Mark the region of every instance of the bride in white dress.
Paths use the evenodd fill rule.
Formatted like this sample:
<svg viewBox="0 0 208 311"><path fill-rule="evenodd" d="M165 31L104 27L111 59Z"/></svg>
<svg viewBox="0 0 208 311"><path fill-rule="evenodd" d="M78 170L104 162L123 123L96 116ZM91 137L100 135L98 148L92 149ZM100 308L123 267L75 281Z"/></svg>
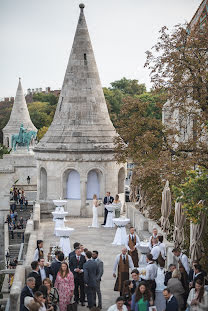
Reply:
<svg viewBox="0 0 208 311"><path fill-rule="evenodd" d="M98 209L99 203L97 199L97 195L95 193L93 196L93 205L92 209L93 213L92 225L88 227L93 227L97 228L99 227L98 218Z"/></svg>

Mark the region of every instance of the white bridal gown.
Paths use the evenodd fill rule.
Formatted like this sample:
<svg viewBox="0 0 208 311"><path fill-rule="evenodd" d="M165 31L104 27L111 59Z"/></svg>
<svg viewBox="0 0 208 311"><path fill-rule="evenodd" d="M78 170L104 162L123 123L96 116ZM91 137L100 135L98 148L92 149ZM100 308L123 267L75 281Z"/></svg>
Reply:
<svg viewBox="0 0 208 311"><path fill-rule="evenodd" d="M97 200L93 200L93 205L92 209L93 213L92 225L88 227L93 227L97 228L99 227L98 218L98 207L96 207Z"/></svg>

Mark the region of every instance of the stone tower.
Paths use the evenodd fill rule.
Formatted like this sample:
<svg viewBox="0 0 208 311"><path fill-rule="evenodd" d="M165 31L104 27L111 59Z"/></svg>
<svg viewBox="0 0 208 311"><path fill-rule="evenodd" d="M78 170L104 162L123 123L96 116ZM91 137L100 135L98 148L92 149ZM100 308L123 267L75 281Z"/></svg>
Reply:
<svg viewBox="0 0 208 311"><path fill-rule="evenodd" d="M26 102L24 95L22 86L20 77L17 90L13 106L11 113L10 118L7 124L3 129L3 141L4 145L10 148L11 148L11 136L14 134L18 134L21 124L23 124L25 129L30 130L37 131L36 127L33 124L31 120Z"/></svg>
<svg viewBox="0 0 208 311"><path fill-rule="evenodd" d="M125 169L124 165L117 164L114 158L114 148L113 139L117 134L109 116L98 72L90 38L84 14L84 5L80 4L80 14L72 48L67 67L59 100L53 121L47 132L41 140L34 150L38 165L38 195L37 199L42 203L42 212L47 211L50 206L53 199L63 198L68 200L67 206L71 215L90 215L89 203L92 199L93 194L97 194L99 198L103 197L106 191L111 191L112 195L124 192Z"/></svg>

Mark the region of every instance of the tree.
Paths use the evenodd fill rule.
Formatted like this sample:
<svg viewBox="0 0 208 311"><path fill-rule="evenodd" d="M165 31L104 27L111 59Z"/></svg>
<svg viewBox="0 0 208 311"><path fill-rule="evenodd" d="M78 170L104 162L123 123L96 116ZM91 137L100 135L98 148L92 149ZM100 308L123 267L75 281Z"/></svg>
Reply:
<svg viewBox="0 0 208 311"><path fill-rule="evenodd" d="M49 102L51 106L56 106L58 102L58 97L53 94L49 93L45 94L46 93L35 93L37 94L33 94L33 100L36 101L45 102Z"/></svg>
<svg viewBox="0 0 208 311"><path fill-rule="evenodd" d="M12 149L9 149L3 145L1 143L0 145L0 159L2 159L4 154L9 154L11 150Z"/></svg>
<svg viewBox="0 0 208 311"><path fill-rule="evenodd" d="M123 92L123 94L135 96L133 95L140 95L146 92L146 88L145 84L140 84L139 85L138 80L134 79L133 80L129 79L126 79L125 77L121 79L113 82L111 84L112 87L110 88L113 90L119 90Z"/></svg>
<svg viewBox="0 0 208 311"><path fill-rule="evenodd" d="M164 89L167 93L167 99L173 116L174 111L178 113L178 123L181 128L181 132L185 131L188 122L191 121L191 130L187 139L175 144L177 148L174 153L184 152L191 154L195 159L195 163L208 168L207 128L208 112L208 76L207 72L208 66L207 60L208 44L208 27L189 29L187 25L177 25L171 33L166 26L161 29L158 41L151 51L147 51L147 58L145 66L149 68L151 72L151 80L153 83L153 89L158 90ZM174 135L181 136L180 132L174 133L165 139L173 139ZM173 140L168 143L173 146ZM174 130L174 123L172 128Z"/></svg>
<svg viewBox="0 0 208 311"><path fill-rule="evenodd" d="M55 112L56 106L52 106L47 102L34 102L30 104L28 104L28 108L30 115L31 119L33 123L36 127L38 129L42 128L43 126L48 127L49 127L53 119L54 114Z"/></svg>
<svg viewBox="0 0 208 311"><path fill-rule="evenodd" d="M200 222L202 212L208 216L208 170L200 167L195 170L191 170L187 172L187 177L185 178L185 182L173 187L174 194L178 201L182 202L185 214L188 219L194 223Z"/></svg>
<svg viewBox="0 0 208 311"><path fill-rule="evenodd" d="M38 141L40 141L40 139L44 136L48 129L48 127L44 126L38 130L37 137Z"/></svg>

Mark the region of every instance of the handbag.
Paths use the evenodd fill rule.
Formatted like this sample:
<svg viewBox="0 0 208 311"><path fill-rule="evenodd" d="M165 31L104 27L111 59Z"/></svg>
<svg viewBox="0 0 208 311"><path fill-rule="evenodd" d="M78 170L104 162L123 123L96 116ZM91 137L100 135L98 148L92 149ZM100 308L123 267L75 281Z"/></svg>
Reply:
<svg viewBox="0 0 208 311"><path fill-rule="evenodd" d="M68 304L67 307L67 311L77 311L77 303L75 302L71 304Z"/></svg>

